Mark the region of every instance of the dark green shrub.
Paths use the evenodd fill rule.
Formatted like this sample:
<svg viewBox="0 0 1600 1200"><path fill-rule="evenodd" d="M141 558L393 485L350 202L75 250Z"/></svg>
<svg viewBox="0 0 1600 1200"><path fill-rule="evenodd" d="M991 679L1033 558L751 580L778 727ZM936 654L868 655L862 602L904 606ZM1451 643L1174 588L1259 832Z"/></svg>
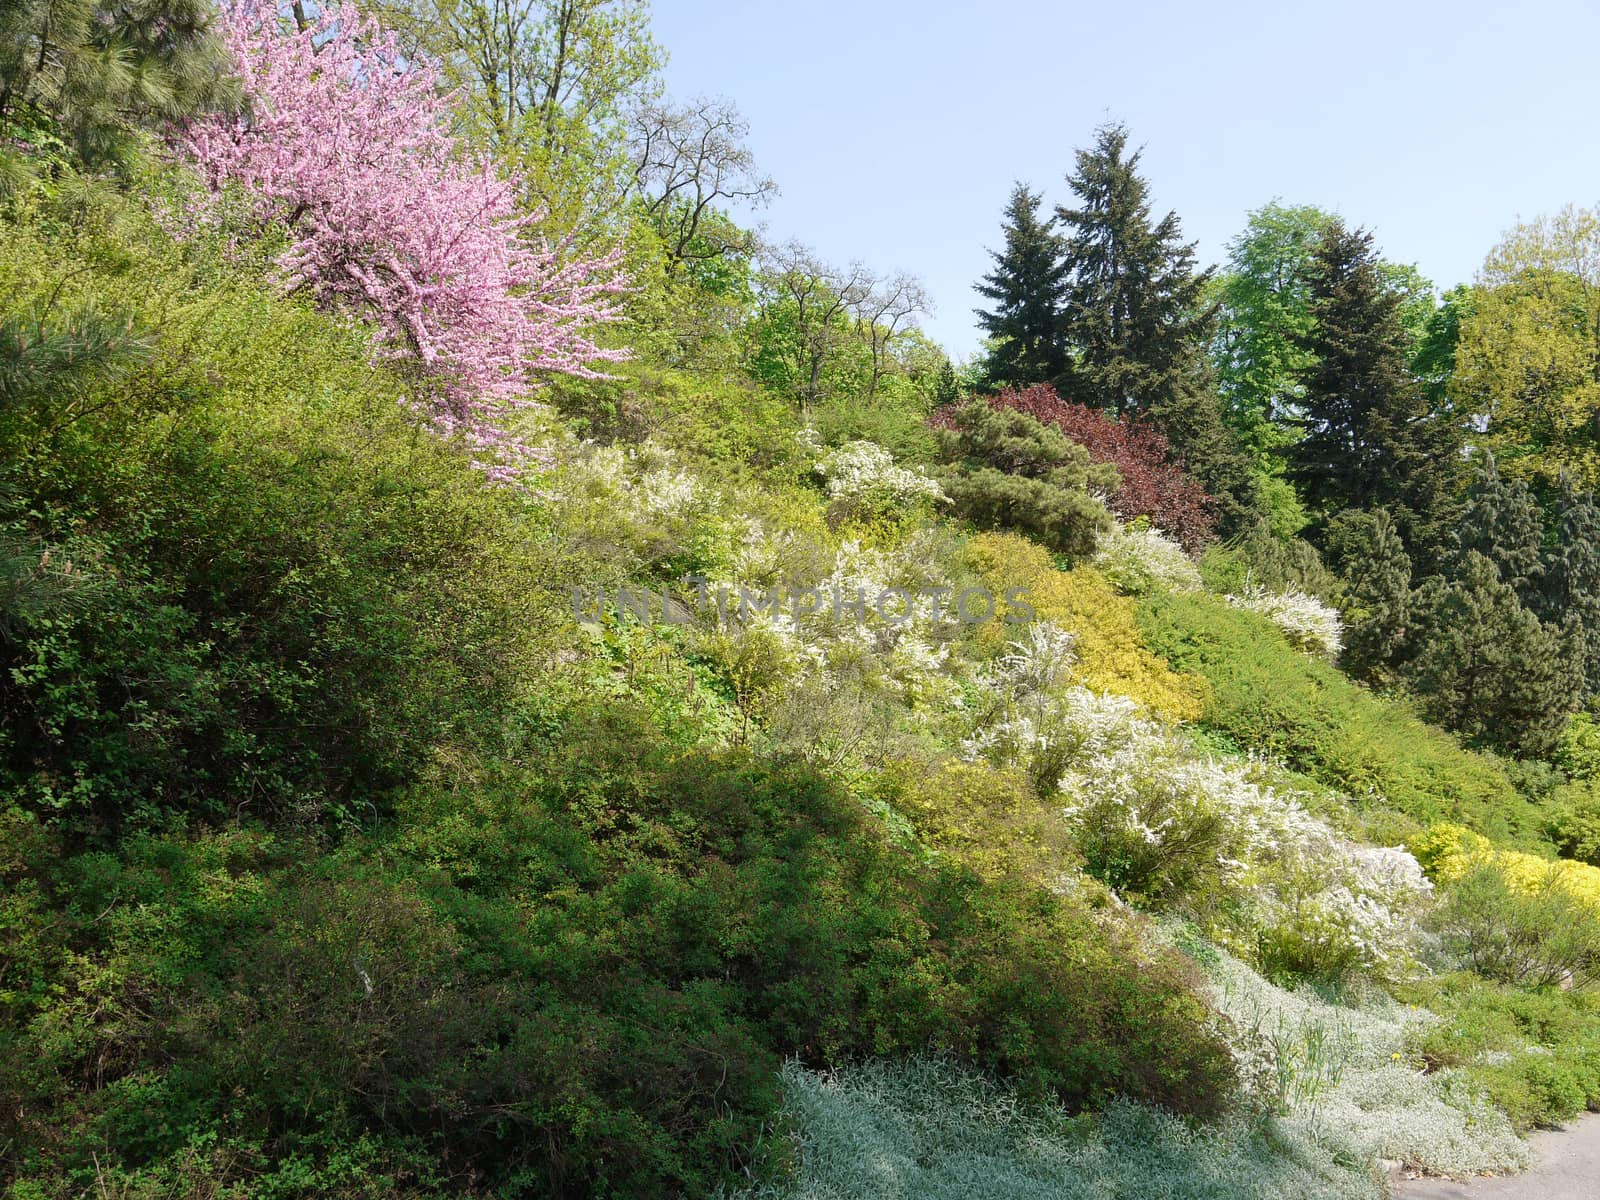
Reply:
<svg viewBox="0 0 1600 1200"><path fill-rule="evenodd" d="M1110 512L1091 492L1114 492L1119 480L1113 465L1091 463L1088 451L1055 429L1020 411L994 408L976 399L949 413L947 427L936 430L940 455L950 466L939 475L956 513L984 529L1006 529L1025 533L1051 550L1073 557L1092 553L1098 535L1112 528Z"/></svg>
<svg viewBox="0 0 1600 1200"><path fill-rule="evenodd" d="M415 789L401 807L399 828L378 841L354 838L333 854L243 831L191 839L147 838L32 870L69 903L66 958L41 933L29 957L49 956L58 990L37 995L0 1026L7 1062L0 1084L33 1119L6 1129L27 1178L62 1181L105 1170L143 1186L185 1177L196 1143L235 1148L222 1180L272 1179L268 1194L309 1197L343 1176L352 1155L402 1188L421 1188L432 1163L441 1191L557 1196L692 1195L783 1168L788 1142L776 1129L778 1069L787 1056L818 1067L872 1055L934 1050L1015 1079L1030 1093L1081 1108L1121 1093L1201 1116L1227 1104L1233 1068L1180 959L1144 949L1137 934L1019 875L989 878L900 849L848 793L803 765L677 753L658 742L645 715L618 709L556 716L550 747L530 769L488 770L469 790Z"/></svg>

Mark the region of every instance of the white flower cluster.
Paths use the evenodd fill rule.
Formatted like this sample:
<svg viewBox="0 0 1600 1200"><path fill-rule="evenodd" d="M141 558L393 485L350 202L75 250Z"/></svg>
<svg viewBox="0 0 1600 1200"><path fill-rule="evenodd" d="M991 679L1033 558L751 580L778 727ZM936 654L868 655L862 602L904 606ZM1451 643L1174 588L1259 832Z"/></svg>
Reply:
<svg viewBox="0 0 1600 1200"><path fill-rule="evenodd" d="M1314 597L1294 589L1276 593L1251 585L1240 594L1226 596L1229 603L1265 617L1277 625L1291 643L1299 648L1332 660L1337 658L1343 647L1343 625L1338 611Z"/></svg>
<svg viewBox="0 0 1600 1200"><path fill-rule="evenodd" d="M675 466L673 453L669 448L647 441L633 447L588 445L586 452L568 467L569 493L587 494L611 501L633 519L639 521L683 516L708 500L696 476Z"/></svg>
<svg viewBox="0 0 1600 1200"><path fill-rule="evenodd" d="M1304 809L1301 797L1263 783L1252 765L1218 761L1200 754L1184 736L1140 715L1134 701L1074 687L1056 690L1061 673L1045 666L1063 634L1047 627L1027 643L1017 643L984 682L1014 698L963 742L963 755L1025 770L1038 785L1057 780L1065 810L1092 865L1111 863L1142 886L1159 882L1176 893L1222 889L1234 898L1228 909L1242 941L1261 931L1277 935L1313 962L1362 965L1381 974L1399 972L1412 964L1419 935L1414 916L1431 887L1414 858L1403 850L1366 847L1350 841Z"/></svg>
<svg viewBox="0 0 1600 1200"><path fill-rule="evenodd" d="M870 441L856 440L845 444L828 453L816 462L814 469L824 480L829 497L857 500L870 499L906 504L922 501L941 501L947 498L937 482L918 469L908 469L895 465L892 454L884 447Z"/></svg>
<svg viewBox="0 0 1600 1200"><path fill-rule="evenodd" d="M1199 568L1178 543L1153 528L1119 526L1101 540L1094 558L1094 565L1120 589L1133 595L1144 595L1156 590L1190 592L1204 589Z"/></svg>

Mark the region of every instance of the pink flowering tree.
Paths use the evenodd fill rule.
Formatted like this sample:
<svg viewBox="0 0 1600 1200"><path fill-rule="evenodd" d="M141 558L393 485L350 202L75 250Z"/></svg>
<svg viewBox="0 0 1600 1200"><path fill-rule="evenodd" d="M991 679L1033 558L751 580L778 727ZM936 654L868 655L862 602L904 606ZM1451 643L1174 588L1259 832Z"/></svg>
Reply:
<svg viewBox="0 0 1600 1200"><path fill-rule="evenodd" d="M241 189L254 224L285 231L289 243L278 264L287 287L308 292L326 307L356 313L374 322L377 355L409 364L422 385L416 405L442 434L463 434L491 474L506 478L545 457L511 432L512 414L535 403L540 380L550 371L591 378L627 353L595 344L596 327L618 316L621 250L599 258L569 254L570 245L548 245L516 207L521 184L464 155L448 131L451 98L439 96L433 70L402 55L393 38L348 4L325 6L302 30L279 0L234 0L223 5L220 30L243 78L247 104L240 115L211 115L184 125L179 144L197 166L209 190L196 204L201 216L215 215L215 199L231 186Z"/></svg>

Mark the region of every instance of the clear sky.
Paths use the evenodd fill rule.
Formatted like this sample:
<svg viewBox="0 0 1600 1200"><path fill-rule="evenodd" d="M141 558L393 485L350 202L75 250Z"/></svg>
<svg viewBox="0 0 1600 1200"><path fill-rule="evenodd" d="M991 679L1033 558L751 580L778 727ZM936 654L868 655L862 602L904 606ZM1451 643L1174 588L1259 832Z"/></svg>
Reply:
<svg viewBox="0 0 1600 1200"><path fill-rule="evenodd" d="M1250 210L1272 200L1316 204L1372 229L1387 257L1415 264L1441 287L1469 280L1502 231L1516 221L1572 203L1600 204L1600 3L1385 0L1050 3L1046 0L993 0L985 4L893 0L653 1L653 29L671 56L665 77L672 95L726 95L752 123L752 148L783 191L763 217L774 239L800 238L829 260L912 270L923 278L938 308L924 327L959 358L978 348L972 284L989 267L1006 195L1019 178L1062 202L1072 154L1108 116L1127 122L1159 210L1175 209L1205 262L1217 261Z"/></svg>

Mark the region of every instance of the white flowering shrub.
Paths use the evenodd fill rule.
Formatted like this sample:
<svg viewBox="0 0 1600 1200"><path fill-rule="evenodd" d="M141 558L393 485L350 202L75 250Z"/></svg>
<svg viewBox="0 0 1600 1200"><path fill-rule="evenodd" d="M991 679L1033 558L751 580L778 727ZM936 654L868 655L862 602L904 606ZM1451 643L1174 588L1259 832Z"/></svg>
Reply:
<svg viewBox="0 0 1600 1200"><path fill-rule="evenodd" d="M947 499L938 482L920 470L896 466L892 455L886 448L869 441L858 440L847 443L822 456L815 464L813 471L822 478L828 497L873 509L891 505L906 506L937 502Z"/></svg>
<svg viewBox="0 0 1600 1200"><path fill-rule="evenodd" d="M1344 1161L1395 1160L1436 1173L1462 1174L1526 1169L1532 1158L1525 1143L1516 1137L1507 1118L1455 1072L1428 1073L1407 1058L1407 1046L1415 1032L1439 1019L1427 1011L1405 1007L1381 995L1361 1005L1333 1005L1313 994L1277 988L1230 954L1216 952L1206 956L1212 1001L1228 1020L1227 1031L1246 1087L1258 1105L1278 1114L1283 1124Z"/></svg>
<svg viewBox="0 0 1600 1200"><path fill-rule="evenodd" d="M1245 1120L1197 1127L1162 1112L1122 1100L1114 1101L1088 1126L1055 1109L1029 1106L1012 1089L943 1060L915 1058L893 1061L871 1060L823 1075L789 1063L782 1076L787 1112L798 1130L798 1178L741 1193L742 1200L863 1200L874 1197L902 1197L920 1200L1144 1200L1149 1197L1181 1197L1185 1200L1377 1200L1383 1195L1373 1173L1357 1163L1338 1162L1328 1149L1286 1125L1264 1138Z"/></svg>
<svg viewBox="0 0 1600 1200"><path fill-rule="evenodd" d="M1337 659L1343 648L1343 625L1338 611L1314 597L1294 589L1283 592L1271 592L1250 584L1239 594L1225 597L1231 605L1262 615L1276 624L1290 642L1298 648L1331 660Z"/></svg>
<svg viewBox="0 0 1600 1200"><path fill-rule="evenodd" d="M1007 652L997 662L996 687L1015 693L1040 694L1053 692L1065 684L1077 659L1075 635L1047 621L1037 620L1028 624L1022 637L1008 644Z"/></svg>
<svg viewBox="0 0 1600 1200"><path fill-rule="evenodd" d="M1213 932L1277 970L1331 980L1363 970L1398 977L1414 967L1421 932L1416 921L1432 890L1415 859L1405 851L1357 846L1305 810L1303 797L1267 783L1257 764L1219 761L1202 754L1180 732L1149 719L1128 698L1098 695L1081 687L1048 689L1061 675L1040 667L1061 632L1045 625L1026 642L1016 642L983 681L1003 702L974 712L975 729L962 743L963 755L1026 772L1041 796L1056 793L1090 873L1120 893L1148 904L1182 908L1212 921Z"/></svg>
<svg viewBox="0 0 1600 1200"><path fill-rule="evenodd" d="M1179 544L1153 528L1119 526L1101 540L1093 560L1095 566L1123 591L1135 595L1143 595L1155 591L1190 592L1204 590L1199 568Z"/></svg>

